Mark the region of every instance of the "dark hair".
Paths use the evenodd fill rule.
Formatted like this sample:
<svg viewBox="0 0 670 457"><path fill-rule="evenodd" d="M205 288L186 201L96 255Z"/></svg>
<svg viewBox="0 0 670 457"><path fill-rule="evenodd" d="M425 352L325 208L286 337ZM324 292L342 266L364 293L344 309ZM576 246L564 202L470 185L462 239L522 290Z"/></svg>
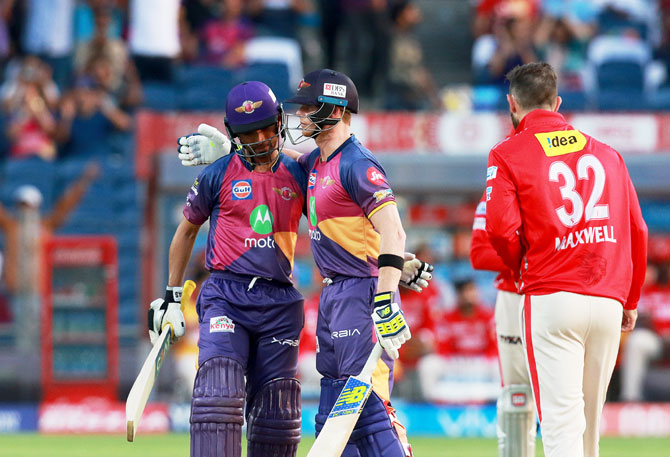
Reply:
<svg viewBox="0 0 670 457"><path fill-rule="evenodd" d="M464 277L466 278L460 278L454 281L454 287L457 293L461 293L468 287L472 285L476 285L474 279L469 277Z"/></svg>
<svg viewBox="0 0 670 457"><path fill-rule="evenodd" d="M514 96L519 105L525 110L538 108L548 105L553 105L557 96L557 76L551 65L545 62L533 62L521 66L517 66L507 73L506 77L509 82L509 93Z"/></svg>

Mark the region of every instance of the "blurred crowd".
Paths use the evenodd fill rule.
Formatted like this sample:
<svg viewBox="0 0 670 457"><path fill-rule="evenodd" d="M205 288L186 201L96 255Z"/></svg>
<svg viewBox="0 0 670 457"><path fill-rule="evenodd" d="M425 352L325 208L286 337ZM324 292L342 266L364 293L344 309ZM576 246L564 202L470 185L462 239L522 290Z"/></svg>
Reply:
<svg viewBox="0 0 670 457"><path fill-rule="evenodd" d="M559 79L559 92L582 91L590 92L609 86L627 82L629 90L654 90L665 83L670 57L670 2L662 0L481 0L477 2L473 30L474 41L472 55L473 79L475 84L504 84L504 75L516 65L541 60L548 62L556 69ZM616 69L620 74L614 75Z"/></svg>

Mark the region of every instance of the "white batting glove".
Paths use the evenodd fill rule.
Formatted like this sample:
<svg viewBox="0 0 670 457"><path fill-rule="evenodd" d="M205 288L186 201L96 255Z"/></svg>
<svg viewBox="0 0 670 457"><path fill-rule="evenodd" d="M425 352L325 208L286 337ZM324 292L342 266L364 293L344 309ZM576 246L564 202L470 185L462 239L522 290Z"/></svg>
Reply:
<svg viewBox="0 0 670 457"><path fill-rule="evenodd" d="M410 289L420 293L424 288L428 286L428 282L433 278L431 273L434 269L433 265L422 261L415 257L414 253L404 252L404 260L405 260L400 280L399 285Z"/></svg>
<svg viewBox="0 0 670 457"><path fill-rule="evenodd" d="M374 309L372 316L374 322L375 332L378 340L389 356L396 360L399 356L398 350L404 342L408 341L411 337L410 329L399 306L394 300L394 292L384 292L382 293L377 293L374 298Z"/></svg>
<svg viewBox="0 0 670 457"><path fill-rule="evenodd" d="M178 156L184 166L196 166L209 164L230 153L231 145L230 141L224 134L214 127L204 123L199 125L198 130L198 134L192 134L178 138Z"/></svg>
<svg viewBox="0 0 670 457"><path fill-rule="evenodd" d="M154 344L164 329L169 325L172 330L172 343L185 334L185 325L184 316L181 310L182 287L166 287L166 299L157 299L151 302L148 314L148 324L151 343Z"/></svg>

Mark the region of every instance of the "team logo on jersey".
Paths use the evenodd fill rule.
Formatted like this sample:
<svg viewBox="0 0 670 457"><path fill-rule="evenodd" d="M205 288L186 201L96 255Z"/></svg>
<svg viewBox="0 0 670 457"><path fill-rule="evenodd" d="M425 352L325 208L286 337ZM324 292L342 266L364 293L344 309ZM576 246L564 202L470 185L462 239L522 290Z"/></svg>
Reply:
<svg viewBox="0 0 670 457"><path fill-rule="evenodd" d="M234 180L232 183L232 200L248 200L252 199L252 186L250 180Z"/></svg>
<svg viewBox="0 0 670 457"><path fill-rule="evenodd" d="M266 235L271 233L273 228L273 216L270 211L268 206L263 204L256 207L251 213L249 221L251 227L254 232L262 235Z"/></svg>
<svg viewBox="0 0 670 457"><path fill-rule="evenodd" d="M327 176L321 179L321 187L325 189L327 187L335 182L330 176Z"/></svg>
<svg viewBox="0 0 670 457"><path fill-rule="evenodd" d="M224 332L231 333L235 333L235 323L228 317L224 315L210 318L210 333Z"/></svg>
<svg viewBox="0 0 670 457"><path fill-rule="evenodd" d="M491 197L492 190L492 186L490 186L486 188L486 201L489 201Z"/></svg>
<svg viewBox="0 0 670 457"><path fill-rule="evenodd" d="M308 181L308 189L312 189L315 187L317 179L317 173L316 171L312 171L309 176Z"/></svg>
<svg viewBox="0 0 670 457"><path fill-rule="evenodd" d="M284 187L280 189L276 188L273 188L273 191L279 195L282 199L289 201L292 199L297 198L298 194L288 187Z"/></svg>
<svg viewBox="0 0 670 457"><path fill-rule="evenodd" d="M261 107L263 102L262 100L258 101L255 102L250 100L245 100L241 106L235 108L235 111L239 113L251 114L252 113L257 109Z"/></svg>
<svg viewBox="0 0 670 457"><path fill-rule="evenodd" d="M374 193L373 196L375 197L376 203L378 203L383 200L389 197L394 197L392 189L384 189Z"/></svg>
<svg viewBox="0 0 670 457"><path fill-rule="evenodd" d="M323 95L328 96L333 96L341 98L345 98L346 96L347 87L344 85L328 83L324 83L323 91Z"/></svg>
<svg viewBox="0 0 670 457"><path fill-rule="evenodd" d="M565 131L559 131L540 133L534 134L542 147L546 156L551 157L573 153L583 150L586 145L586 139L582 133L577 130L569 130Z"/></svg>
<svg viewBox="0 0 670 457"><path fill-rule="evenodd" d="M385 182L385 178L383 174L377 169L374 167L369 167L366 172L367 178L372 184L379 185L383 184Z"/></svg>
<svg viewBox="0 0 670 457"><path fill-rule="evenodd" d="M315 198L316 197L312 196L309 199L309 216L310 224L315 227L317 226L317 217L315 205Z"/></svg>
<svg viewBox="0 0 670 457"><path fill-rule="evenodd" d="M494 166L492 166L487 168L487 175L486 180L495 179L497 175L497 171L498 167Z"/></svg>

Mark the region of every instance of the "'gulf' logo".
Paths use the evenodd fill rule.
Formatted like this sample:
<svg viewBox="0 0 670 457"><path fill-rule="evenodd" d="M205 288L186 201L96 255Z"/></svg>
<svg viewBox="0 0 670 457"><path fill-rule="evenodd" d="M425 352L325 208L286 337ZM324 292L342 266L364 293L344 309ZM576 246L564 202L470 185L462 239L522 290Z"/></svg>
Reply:
<svg viewBox="0 0 670 457"><path fill-rule="evenodd" d="M252 186L250 180L237 180L232 182L232 200L248 200L252 198Z"/></svg>

